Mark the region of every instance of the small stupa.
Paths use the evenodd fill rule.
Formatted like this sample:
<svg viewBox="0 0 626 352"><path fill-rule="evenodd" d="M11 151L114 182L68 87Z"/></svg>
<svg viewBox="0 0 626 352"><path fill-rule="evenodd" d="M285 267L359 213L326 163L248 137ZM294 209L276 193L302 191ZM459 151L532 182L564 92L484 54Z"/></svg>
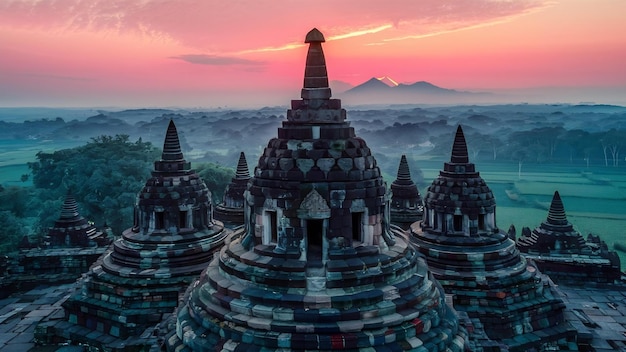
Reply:
<svg viewBox="0 0 626 352"><path fill-rule="evenodd" d="M390 230L388 214L388 196L378 166L364 140L356 136L338 99L331 99L322 44L325 40L321 32L314 28L306 36L305 43L309 44L301 100L293 100L276 138L270 140L258 162L246 193L246 227L228 238L219 255L193 285L183 306L178 309L177 330L165 341L168 351L304 351L327 350L378 351L405 350L460 351L464 349L464 332L459 328L457 316L444 301L443 291L430 274L424 261L401 231Z"/></svg>
<svg viewBox="0 0 626 352"><path fill-rule="evenodd" d="M222 202L215 207L214 214L215 219L223 222L228 227L236 227L244 224L244 196L250 176L248 166L244 152L241 152L239 157L235 176L227 186L224 193Z"/></svg>
<svg viewBox="0 0 626 352"><path fill-rule="evenodd" d="M477 319L490 339L497 341L515 351L557 347L561 340L574 340L575 334L573 328L564 321L564 304L547 279L541 275L537 268L520 255L513 240L496 226L496 202L492 192L470 161L462 128L457 127L450 160L432 183L424 199L425 207L423 220L411 225L411 235L420 252L426 257L430 270L451 297L456 310L466 312L470 318Z"/></svg>
<svg viewBox="0 0 626 352"><path fill-rule="evenodd" d="M42 243L30 243L27 237L23 239L20 250L8 255L5 262L6 266L5 272L0 276L0 298L12 293L23 291L39 285L51 285L76 281L107 249L112 240L105 232L98 230L94 224L83 217L79 212L77 201L69 190L62 205L59 218L55 222L53 226L48 229Z"/></svg>
<svg viewBox="0 0 626 352"><path fill-rule="evenodd" d="M55 221L54 227L49 228L46 238L49 247L74 247L105 246L109 244L112 239L107 237L105 233L96 229L95 225L87 220L79 214L78 205L75 198L69 190L62 207L59 219Z"/></svg>
<svg viewBox="0 0 626 352"><path fill-rule="evenodd" d="M391 204L390 209L391 223L397 225L406 230L410 227L411 224L422 219L423 211L423 202L417 186L412 180L406 155L402 154L398 170L396 180L391 183Z"/></svg>
<svg viewBox="0 0 626 352"><path fill-rule="evenodd" d="M549 209L547 219L531 231L527 228L523 228L522 235L517 241L518 248L527 258L531 258L543 273L548 274L555 282L585 285L596 283L613 283L621 278L620 259L616 252L608 250L607 245L596 236L590 235L586 241L567 219L564 206L559 192L555 191Z"/></svg>
<svg viewBox="0 0 626 352"><path fill-rule="evenodd" d="M139 348L153 344L156 334L155 327L171 315L186 289L213 258L214 252L220 248L229 231L212 218L211 194L207 187L183 156L175 123L170 120L165 139L161 159L155 162L152 174L137 197L133 226L124 231L121 237L113 243L113 248L102 259L100 264L93 267L82 282L82 287L63 304L67 320L72 326L59 325L57 334L70 340L106 350L122 344L128 348Z"/></svg>

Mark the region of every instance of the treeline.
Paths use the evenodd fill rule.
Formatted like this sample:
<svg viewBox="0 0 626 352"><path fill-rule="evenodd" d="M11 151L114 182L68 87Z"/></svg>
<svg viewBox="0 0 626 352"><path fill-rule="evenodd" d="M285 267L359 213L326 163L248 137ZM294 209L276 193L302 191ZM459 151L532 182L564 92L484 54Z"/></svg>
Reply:
<svg viewBox="0 0 626 352"><path fill-rule="evenodd" d="M70 190L78 202L80 214L100 227L108 225L117 236L125 229L131 226L133 221L133 211L137 194L141 191L153 168L153 162L161 158L161 150L150 143L140 140L131 143L128 135L104 136L94 137L85 145L74 148L60 150L50 153L38 152L35 161L28 164L31 174L22 176L23 180L32 176L33 187L0 187L0 253L4 253L17 249L19 242L24 235L29 235L31 242L37 242L60 215L61 208L66 195ZM194 164L192 166L206 182L213 195L214 203L221 199L224 189L235 173L232 169L209 163Z"/></svg>
<svg viewBox="0 0 626 352"><path fill-rule="evenodd" d="M511 131L507 134L484 134L478 129L470 127L464 127L465 135L471 159L475 161L479 160L483 161L546 164L550 163L583 165L588 167L592 164L598 166L617 167L621 165L620 161L624 158L622 151L626 148L626 130L611 129L603 132L590 132L580 129L569 130L562 127L539 127L521 131ZM450 140L453 140L453 130L443 135L430 139L433 146L431 153L438 155L448 155L450 151Z"/></svg>

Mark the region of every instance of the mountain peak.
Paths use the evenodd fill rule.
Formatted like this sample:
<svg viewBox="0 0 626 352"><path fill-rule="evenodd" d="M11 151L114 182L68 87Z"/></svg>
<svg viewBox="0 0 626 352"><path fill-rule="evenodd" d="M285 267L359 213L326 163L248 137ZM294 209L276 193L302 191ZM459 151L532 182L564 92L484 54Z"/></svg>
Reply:
<svg viewBox="0 0 626 352"><path fill-rule="evenodd" d="M385 84L390 87L395 87L399 85L396 81L391 78L387 76L384 76L380 77L376 77L377 80Z"/></svg>
<svg viewBox="0 0 626 352"><path fill-rule="evenodd" d="M377 78L373 77L365 82L352 88L347 91L348 93L369 92L373 92L382 90L386 90L392 87Z"/></svg>

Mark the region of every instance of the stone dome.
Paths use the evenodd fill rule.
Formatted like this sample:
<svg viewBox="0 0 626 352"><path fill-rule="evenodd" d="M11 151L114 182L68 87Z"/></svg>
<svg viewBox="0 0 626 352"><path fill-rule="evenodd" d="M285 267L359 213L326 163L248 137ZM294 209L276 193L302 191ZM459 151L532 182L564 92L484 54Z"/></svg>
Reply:
<svg viewBox="0 0 626 352"><path fill-rule="evenodd" d="M208 188L183 157L175 124L170 120L166 135L161 160L155 161L153 173L137 196L133 226L123 232L121 237L113 243L112 249L103 258L100 264L93 267L89 273L89 279L84 281L82 291L66 301L64 305L69 321L120 338L139 336L148 328L159 323L175 309L183 292L212 259L215 251L219 249L229 231L211 217L211 198ZM81 339L77 335L76 340L92 343L87 335Z"/></svg>
<svg viewBox="0 0 626 352"><path fill-rule="evenodd" d="M331 98L322 46L324 36L315 28L305 37L309 45L301 100L294 100L277 137L270 140L258 162L246 194L246 227L228 237L219 255L192 286L185 304L179 308L176 334L172 334L165 342L169 351L288 351L348 350L354 351L427 349L433 351L461 351L464 347L464 330L460 329L456 315L445 303L443 292L431 276L425 263L403 233L390 229L388 221L388 195L375 160L365 142L354 134L339 100Z"/></svg>
<svg viewBox="0 0 626 352"><path fill-rule="evenodd" d="M244 224L244 205L245 201L244 194L247 188L247 184L250 179L250 174L244 152L240 152L237 166L235 176L227 186L224 192L222 202L215 207L214 212L214 219L221 221L227 226L236 227Z"/></svg>
<svg viewBox="0 0 626 352"><path fill-rule="evenodd" d="M391 199L390 214L391 222L406 230L414 222L421 220L424 208L421 196L417 186L412 180L408 163L406 156L403 154L400 161L396 178L390 186L392 195Z"/></svg>
<svg viewBox="0 0 626 352"><path fill-rule="evenodd" d="M488 336L508 346L513 350L525 350L555 343L561 338L574 336L575 332L564 320L563 312L565 305L534 265L521 256L513 240L496 227L496 203L492 192L470 161L462 128L458 126L456 133L450 161L445 163L443 169L428 189L425 199L425 208L423 220L411 225L411 238L426 259L433 275L442 285L447 294L451 295L456 310L467 312L468 316L479 320Z"/></svg>

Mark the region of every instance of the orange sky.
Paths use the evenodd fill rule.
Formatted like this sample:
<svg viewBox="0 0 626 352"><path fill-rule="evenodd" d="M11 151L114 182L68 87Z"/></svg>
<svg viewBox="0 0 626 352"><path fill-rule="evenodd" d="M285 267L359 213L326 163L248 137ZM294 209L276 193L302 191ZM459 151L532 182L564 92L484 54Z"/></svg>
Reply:
<svg viewBox="0 0 626 352"><path fill-rule="evenodd" d="M307 1L281 0L230 1L202 0L4 0L0 5L0 106L118 106L122 107L173 106L211 107L244 105L253 106L284 104L299 97L306 51L302 43L305 34L315 26L326 35L325 51L330 79L359 84L374 76L389 76L402 84L423 80L448 88L470 90L490 90L538 87L601 88L623 90L626 86L626 0L572 0L552 1L530 0L386 0L329 0Z"/></svg>

